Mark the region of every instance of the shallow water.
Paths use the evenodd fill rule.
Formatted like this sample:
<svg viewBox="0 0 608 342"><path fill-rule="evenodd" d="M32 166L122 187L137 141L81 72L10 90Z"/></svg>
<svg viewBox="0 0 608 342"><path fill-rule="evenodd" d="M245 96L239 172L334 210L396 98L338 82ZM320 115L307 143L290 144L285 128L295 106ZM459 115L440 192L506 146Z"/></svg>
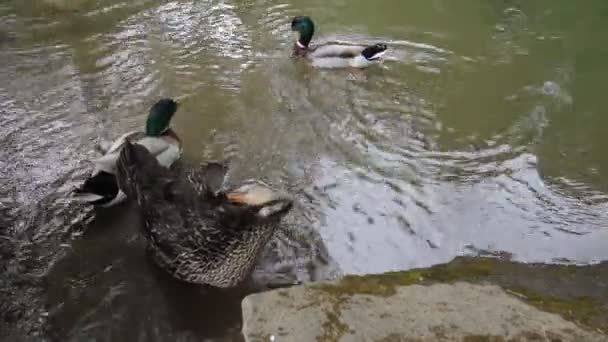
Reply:
<svg viewBox="0 0 608 342"><path fill-rule="evenodd" d="M138 219L130 204L102 213L89 225L96 213L70 202L68 191L85 177L95 141L142 127L148 107L160 97L174 97L182 104L173 125L185 144L185 160L230 159L230 180L259 177L296 195L297 206L286 222L286 237L276 240L259 266L263 270L292 272L302 280L331 278L341 273L368 273L433 265L463 254L500 255L527 262L592 263L608 259L608 159L605 154L607 118L602 109L608 52L606 44L608 3L598 0L577 4L567 1L434 1L415 3L400 1L303 1L245 0L221 1L19 0L0 3L0 155L0 221L4 227L2 243L9 241L14 251L5 255L4 282L30 290L10 292L31 311L18 310L11 325L20 325L59 340L80 340L91 336L101 340L170 340L233 339L239 332L240 298L256 286L220 292L179 284L154 268L147 260L138 233ZM317 27L316 40L386 41L390 49L384 63L366 70L314 70L288 57L294 36L289 27L290 17L301 14L312 15ZM39 280L20 280L24 274Z"/></svg>

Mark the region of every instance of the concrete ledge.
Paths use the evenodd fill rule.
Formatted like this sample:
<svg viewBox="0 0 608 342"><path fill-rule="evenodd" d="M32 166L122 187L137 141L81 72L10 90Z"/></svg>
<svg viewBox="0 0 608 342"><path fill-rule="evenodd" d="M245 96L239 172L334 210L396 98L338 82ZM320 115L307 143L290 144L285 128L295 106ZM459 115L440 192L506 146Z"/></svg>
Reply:
<svg viewBox="0 0 608 342"><path fill-rule="evenodd" d="M397 286L388 291L357 293L351 291L341 292L339 283L312 284L251 295L245 298L242 304L243 314L243 332L246 341L274 341L278 342L299 341L519 341L608 341L607 337L579 326L555 314L545 312L527 304L514 295L495 285L481 285L462 282L452 284L416 285Z"/></svg>

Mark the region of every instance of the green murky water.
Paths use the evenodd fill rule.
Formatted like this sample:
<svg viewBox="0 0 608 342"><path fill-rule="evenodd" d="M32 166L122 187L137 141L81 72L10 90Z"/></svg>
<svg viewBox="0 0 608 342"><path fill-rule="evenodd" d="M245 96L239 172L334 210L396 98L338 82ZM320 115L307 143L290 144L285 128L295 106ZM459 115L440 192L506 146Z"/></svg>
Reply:
<svg viewBox="0 0 608 342"><path fill-rule="evenodd" d="M0 207L3 239L16 248L4 257L4 281L10 283L24 274L35 274L40 291L14 291L31 310L16 310L4 321L37 331L41 325L47 335L62 340L115 339L172 340L231 339L239 334L239 300L250 288L218 293L178 284L155 270L147 261L137 234L138 222L130 205L105 213L90 227L80 221L90 212L71 204L68 193L87 173L94 143L142 126L148 107L161 96L175 97L182 105L173 125L185 144L185 160L231 159L231 179L260 177L295 194L298 204L288 221L289 237L271 246L260 269L276 273L285 269L303 279L325 279L340 273L365 273L428 266L465 254L508 254L520 261L590 263L608 259L608 160L604 151L608 119L602 107L607 69L608 2L602 1L424 1L302 1L246 0L220 1L20 0L0 3ZM294 38L289 26L291 16L307 13L316 21L318 40L386 41L390 48L385 63L363 71L314 70L288 57Z"/></svg>

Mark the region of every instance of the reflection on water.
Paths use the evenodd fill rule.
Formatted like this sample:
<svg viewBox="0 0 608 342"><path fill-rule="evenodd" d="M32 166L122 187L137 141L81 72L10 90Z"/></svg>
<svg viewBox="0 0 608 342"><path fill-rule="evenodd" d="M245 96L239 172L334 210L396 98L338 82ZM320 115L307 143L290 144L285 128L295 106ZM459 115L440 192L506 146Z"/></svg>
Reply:
<svg viewBox="0 0 608 342"><path fill-rule="evenodd" d="M590 263L608 259L606 212L608 208L604 128L608 123L602 109L607 47L596 42L604 41L606 3L599 0L577 5L566 1L509 2L495 3L435 1L428 3L349 1L248 0L218 1L25 0L0 3L0 74L7 82L0 84L0 210L1 284L6 298L1 304L3 325L44 333L56 339L200 340L204 338L232 340L239 335L240 298L261 286L257 280L228 292L181 284L167 277L148 262L138 233L139 221L131 204L99 214L70 202L69 191L87 174L94 143L142 126L148 107L161 96L173 96L182 104L174 124L185 145L185 161L192 164L208 159L230 159L229 181L257 176L296 195L297 206L255 271L258 277L286 274L303 280L328 279L342 273L367 273L432 265L463 254L506 255L521 261ZM314 70L289 56L294 37L289 27L290 17L300 14L312 15L319 28L314 40L387 41L390 49L384 64L365 70Z"/></svg>

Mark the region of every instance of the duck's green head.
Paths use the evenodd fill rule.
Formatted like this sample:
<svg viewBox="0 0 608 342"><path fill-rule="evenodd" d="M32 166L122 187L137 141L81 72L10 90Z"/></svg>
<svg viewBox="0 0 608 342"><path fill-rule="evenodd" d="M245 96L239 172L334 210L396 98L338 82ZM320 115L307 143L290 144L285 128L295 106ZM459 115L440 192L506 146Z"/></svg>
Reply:
<svg viewBox="0 0 608 342"><path fill-rule="evenodd" d="M178 105L173 99L166 98L160 100L151 107L146 123L145 130L145 134L148 136L160 136L169 128L171 120L177 109Z"/></svg>
<svg viewBox="0 0 608 342"><path fill-rule="evenodd" d="M302 45L306 47L308 46L313 36L314 32L314 24L310 17L306 16L298 16L292 19L291 26L292 31L297 31L300 35L298 42Z"/></svg>

